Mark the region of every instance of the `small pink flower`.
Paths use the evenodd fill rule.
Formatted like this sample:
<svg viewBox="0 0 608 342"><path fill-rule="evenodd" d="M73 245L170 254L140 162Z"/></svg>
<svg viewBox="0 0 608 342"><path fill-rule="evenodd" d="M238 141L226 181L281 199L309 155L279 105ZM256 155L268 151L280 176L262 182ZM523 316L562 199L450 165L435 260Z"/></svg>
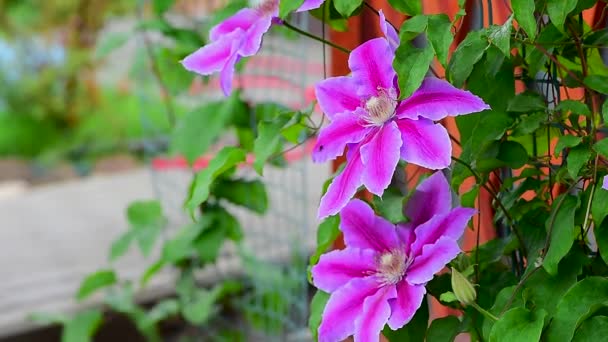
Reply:
<svg viewBox="0 0 608 342"><path fill-rule="evenodd" d="M273 22L277 19L279 11L279 0L253 0L251 8L243 9L211 29L209 37L210 43L188 56L181 62L187 70L203 75L210 75L220 71L221 86L226 96L231 94L235 65L242 57L253 56L259 51L263 36L269 29ZM324 0L305 0L297 11L305 11L317 8L322 4Z"/></svg>
<svg viewBox="0 0 608 342"><path fill-rule="evenodd" d="M405 224L394 225L375 214L365 202L356 199L347 204L340 214L341 219L340 228L343 233L346 248L324 254L312 269L313 281L316 287L331 294L322 316L322 321L318 331L320 342L341 341L354 334L355 341L378 341L380 332L388 322L390 329L397 330L410 321L421 304L426 292L425 285L454 258L461 252L458 242L475 210L468 208L451 208L451 195L449 185L441 173L437 172L422 183L410 199L404 211L411 221Z"/></svg>

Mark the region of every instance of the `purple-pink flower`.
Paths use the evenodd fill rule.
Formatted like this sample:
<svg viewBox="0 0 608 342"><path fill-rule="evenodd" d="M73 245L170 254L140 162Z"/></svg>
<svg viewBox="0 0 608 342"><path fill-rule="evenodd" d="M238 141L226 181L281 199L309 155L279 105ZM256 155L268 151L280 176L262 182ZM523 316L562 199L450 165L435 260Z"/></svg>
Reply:
<svg viewBox="0 0 608 342"><path fill-rule="evenodd" d="M355 341L378 341L380 332L387 323L391 329L396 330L408 323L420 306L426 293L425 284L461 252L458 242L475 210L470 208L452 208L449 184L440 172L436 173L421 183L406 205L405 212L411 220L407 223L395 225L376 215L366 203L357 199L352 200L340 213L341 220L340 228L343 233L346 248L324 254L312 269L313 282L317 288L331 294L324 310L318 332L320 342L341 341L354 334Z"/></svg>
<svg viewBox="0 0 608 342"><path fill-rule="evenodd" d="M316 87L316 95L320 106L331 121L320 133L313 154L314 162L325 162L343 154L348 146L347 162L343 171L333 181L321 201L318 217L322 218L339 212L362 184L372 193L381 196L389 184L399 159L431 169L440 169L448 167L451 161L451 144L447 129L434 122L446 117L482 111L490 108L480 98L466 91L455 88L446 81L430 77L425 79L419 89L403 101L398 101L399 91L396 82L397 77L392 65L394 57L393 44L384 38L377 38L363 44L352 51L348 62L353 75L346 77L333 77L320 82ZM386 26L388 36L394 36Z"/></svg>
<svg viewBox="0 0 608 342"><path fill-rule="evenodd" d="M236 63L243 57L253 56L259 51L263 36L269 29L273 22L277 19L279 11L279 0L252 0L252 8L243 9L211 29L209 36L210 43L186 57L182 62L183 66L188 70L203 75L210 75L220 71L221 87L227 97L232 89L232 82ZM322 4L324 0L306 0L296 11L305 11L317 8Z"/></svg>

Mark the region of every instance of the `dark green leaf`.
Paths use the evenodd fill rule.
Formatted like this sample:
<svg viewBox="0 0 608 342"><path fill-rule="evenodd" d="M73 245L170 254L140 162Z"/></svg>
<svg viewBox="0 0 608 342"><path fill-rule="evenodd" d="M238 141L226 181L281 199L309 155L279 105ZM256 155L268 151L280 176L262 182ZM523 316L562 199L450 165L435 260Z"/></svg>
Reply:
<svg viewBox="0 0 608 342"><path fill-rule="evenodd" d="M509 101L507 110L511 112L530 112L543 111L546 109L546 105L544 101L540 96L536 94L523 93L517 95Z"/></svg>
<svg viewBox="0 0 608 342"><path fill-rule="evenodd" d="M512 0L511 4L515 18L517 21L532 40L536 37L537 24L536 23L536 18L534 14L535 8L535 4L534 0Z"/></svg>
<svg viewBox="0 0 608 342"><path fill-rule="evenodd" d="M312 335L314 341L318 341L318 329L321 323L322 317L323 312L330 295L318 289L311 302L310 307L310 313L309 317L308 326Z"/></svg>
<svg viewBox="0 0 608 342"><path fill-rule="evenodd" d="M484 39L480 31L473 31L468 34L461 44L459 44L451 58L448 70L451 82L457 87L462 87L462 86L472 72L475 65L482 57L489 45L487 39Z"/></svg>
<svg viewBox="0 0 608 342"><path fill-rule="evenodd" d="M85 342L90 341L102 323L103 317L101 310L88 310L78 314L66 323L63 329L61 340L63 342Z"/></svg>
<svg viewBox="0 0 608 342"><path fill-rule="evenodd" d="M594 224L595 223L596 227L600 225L604 220L607 215L608 217L608 205L605 204L608 203L608 191L600 186L597 186L595 190L593 202L592 203L591 212L593 219Z"/></svg>
<svg viewBox="0 0 608 342"><path fill-rule="evenodd" d="M310 267L311 267L317 264L321 255L327 251L334 243L340 233L339 227L340 219L338 215L337 215L326 218L319 226L317 232L317 245L315 253L310 257L309 263ZM312 282L311 275L309 271L308 277L311 284Z"/></svg>
<svg viewBox="0 0 608 342"><path fill-rule="evenodd" d="M279 16L281 19L285 19L289 14L299 8L304 2L304 0L293 0L289 1L280 1L279 4Z"/></svg>
<svg viewBox="0 0 608 342"><path fill-rule="evenodd" d="M558 302L556 312L551 323L546 332L546 341L551 342L555 342L570 341L574 335L577 328L582 322L608 303L608 279L601 277L592 276L582 280L570 288L562 298Z"/></svg>
<svg viewBox="0 0 608 342"><path fill-rule="evenodd" d="M503 25L499 26L494 25L489 28L488 38L489 42L499 48L502 53L507 57L511 55L511 47L510 43L511 39L512 21L512 17L511 15Z"/></svg>
<svg viewBox="0 0 608 342"><path fill-rule="evenodd" d="M427 37L435 52L440 63L445 67L447 67L449 47L452 44L453 38L451 31L452 24L448 16L444 14L438 14L436 15L432 15L428 17L428 22Z"/></svg>
<svg viewBox="0 0 608 342"><path fill-rule="evenodd" d="M214 217L216 221L216 224L222 226L226 231L228 238L236 242L242 241L243 237L243 231L240 222L229 212L223 208L218 208L214 213Z"/></svg>
<svg viewBox="0 0 608 342"><path fill-rule="evenodd" d="M578 0L547 0L547 11L552 22L558 29L563 30L564 23L568 14L574 10L577 4Z"/></svg>
<svg viewBox="0 0 608 342"><path fill-rule="evenodd" d="M545 112L538 112L525 115L520 115L519 118L520 122L514 128L511 134L512 137L524 136L532 133L538 130L548 117Z"/></svg>
<svg viewBox="0 0 608 342"><path fill-rule="evenodd" d="M198 206L207 200L212 182L219 176L225 172L233 168L245 160L246 155L243 150L235 147L228 146L222 149L210 162L208 166L197 174L192 184L186 206L193 213Z"/></svg>
<svg viewBox="0 0 608 342"><path fill-rule="evenodd" d="M117 280L115 272L112 270L101 270L87 276L83 281L80 286L76 296L77 300L82 300L86 298L98 290L115 284Z"/></svg>
<svg viewBox="0 0 608 342"><path fill-rule="evenodd" d="M405 44L413 39L422 33L427 29L429 18L429 16L423 15L417 15L410 18L403 23L399 31L400 41L401 44Z"/></svg>
<svg viewBox="0 0 608 342"><path fill-rule="evenodd" d="M213 194L218 198L226 199L232 203L245 207L259 214L264 214L268 208L268 197L264 183L258 180L249 181L245 180L221 180L215 185Z"/></svg>
<svg viewBox="0 0 608 342"><path fill-rule="evenodd" d="M578 145L570 150L567 159L567 168L569 173L572 178L576 179L579 173L583 166L587 164L592 156L592 151L585 145Z"/></svg>
<svg viewBox="0 0 608 342"><path fill-rule="evenodd" d="M502 161L509 167L513 169L517 169L523 167L527 163L528 159L528 155L526 149L519 143L512 141L505 141L500 144L498 155L498 159Z"/></svg>
<svg viewBox="0 0 608 342"><path fill-rule="evenodd" d="M345 17L349 17L361 6L363 1L361 0L333 0L333 4L337 11Z"/></svg>
<svg viewBox="0 0 608 342"><path fill-rule="evenodd" d="M434 57L433 49L429 44L424 48L417 48L410 44L406 43L400 45L396 52L396 57L393 63L393 65L398 76L398 81L401 92L399 97L404 98L409 96L417 89L418 89L427 73L430 65Z"/></svg>
<svg viewBox="0 0 608 342"><path fill-rule="evenodd" d="M608 259L608 220L604 219L601 224L594 226L594 233L595 239L597 243L600 255L606 263ZM601 216L605 218L606 212L606 202L603 202L602 205L604 208ZM594 204L596 201L600 201L604 198L594 198ZM600 189L601 192L608 193L605 189ZM606 198L607 196L601 196Z"/></svg>
<svg viewBox="0 0 608 342"><path fill-rule="evenodd" d="M137 241L141 251L144 256L148 256L154 245L158 236L167 223L167 219L163 215L161 205L159 201L138 201L131 203L127 209L127 216L133 236Z"/></svg>
<svg viewBox="0 0 608 342"><path fill-rule="evenodd" d="M539 341L542 331L546 314L545 310L541 310L532 312L524 308L518 307L505 312L495 324L492 328L489 341L492 342L499 342L503 341L507 342L522 341Z"/></svg>
<svg viewBox="0 0 608 342"><path fill-rule="evenodd" d="M575 114L579 114L581 115L588 116L592 114L588 106L584 103L580 101L570 100L562 100L556 108L557 111L568 112Z"/></svg>
<svg viewBox="0 0 608 342"><path fill-rule="evenodd" d="M227 234L225 227L214 225L204 231L193 243L193 245L198 254L199 260L205 263L210 263L215 262L226 238Z"/></svg>
<svg viewBox="0 0 608 342"><path fill-rule="evenodd" d="M405 222L405 217L403 211L403 204L404 196L399 193L385 191L382 197L374 196L373 204L376 211L383 217L393 223Z"/></svg>
<svg viewBox="0 0 608 342"><path fill-rule="evenodd" d="M460 321L457 317L453 316L449 316L433 320L427 332L426 341L429 342L452 342L460 331Z"/></svg>
<svg viewBox="0 0 608 342"><path fill-rule="evenodd" d="M608 101L604 101L603 105L602 106L602 117L604 121L604 123L608 123Z"/></svg>
<svg viewBox="0 0 608 342"><path fill-rule="evenodd" d="M382 332L387 339L392 342L423 342L426 334L426 330L428 326L429 316L428 304L426 298L422 301L422 304L410 322L400 329L396 331L386 328Z"/></svg>
<svg viewBox="0 0 608 342"><path fill-rule="evenodd" d="M603 139L594 144L593 149L601 155L606 158L608 158L608 139L606 138Z"/></svg>
<svg viewBox="0 0 608 342"><path fill-rule="evenodd" d="M153 0L152 3L154 10L157 15L161 15L163 14L171 8L174 2L174 0Z"/></svg>
<svg viewBox="0 0 608 342"><path fill-rule="evenodd" d="M608 94L608 76L596 75L588 75L584 80L585 85L586 85L590 88L600 93L604 94Z"/></svg>
<svg viewBox="0 0 608 342"><path fill-rule="evenodd" d="M577 136L569 135L563 135L565 136L560 136L555 148L554 153L556 156L565 148L571 148L577 146L582 142L582 138Z"/></svg>
<svg viewBox="0 0 608 342"><path fill-rule="evenodd" d="M551 234L549 248L543 260L543 266L549 274L555 276L558 270L558 264L571 248L574 240L574 215L580 203L579 198L567 194L563 194L567 197L562 201L561 197L555 200L553 205L552 214L546 223L547 232Z"/></svg>
<svg viewBox="0 0 608 342"><path fill-rule="evenodd" d="M413 16L417 15L422 13L422 7L421 0L389 0L390 5L399 11L408 15Z"/></svg>
<svg viewBox="0 0 608 342"><path fill-rule="evenodd" d="M583 322L577 331L572 342L595 342L604 340L608 334L608 317L604 316L595 316Z"/></svg>

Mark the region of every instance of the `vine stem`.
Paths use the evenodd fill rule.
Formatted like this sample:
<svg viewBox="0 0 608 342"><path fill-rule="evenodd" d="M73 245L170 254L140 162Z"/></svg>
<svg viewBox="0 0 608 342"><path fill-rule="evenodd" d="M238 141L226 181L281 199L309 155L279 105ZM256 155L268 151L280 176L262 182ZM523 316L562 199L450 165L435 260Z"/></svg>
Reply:
<svg viewBox="0 0 608 342"><path fill-rule="evenodd" d="M474 308L479 312L485 316L495 321L497 321L500 319L488 311L479 306L477 303L474 302L469 305Z"/></svg>
<svg viewBox="0 0 608 342"><path fill-rule="evenodd" d="M351 50L348 49L334 43L305 31L298 28L285 21L284 20L283 25L283 26L297 33L330 46L338 50L347 54L351 54Z"/></svg>

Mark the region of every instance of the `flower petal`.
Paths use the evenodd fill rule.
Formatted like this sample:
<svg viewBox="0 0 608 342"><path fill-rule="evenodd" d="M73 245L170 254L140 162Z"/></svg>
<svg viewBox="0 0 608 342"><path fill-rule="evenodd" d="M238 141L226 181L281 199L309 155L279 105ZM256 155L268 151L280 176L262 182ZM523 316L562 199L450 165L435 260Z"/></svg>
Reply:
<svg viewBox="0 0 608 342"><path fill-rule="evenodd" d="M378 341L380 337L380 333L391 315L391 308L388 301L396 297L397 293L395 286L385 286L376 292L375 294L368 297L364 300L363 310L355 322L354 342L359 342Z"/></svg>
<svg viewBox="0 0 608 342"><path fill-rule="evenodd" d="M340 228L344 235L344 242L349 247L365 249L372 249L379 252L389 251L400 246L395 226L381 217L376 215L370 206L364 202L358 199L353 199L344 207L340 213L341 222L340 223Z"/></svg>
<svg viewBox="0 0 608 342"><path fill-rule="evenodd" d="M432 77L428 77L423 82L419 88L408 98L401 102L397 110L397 114L399 118L406 118L415 119L420 116L434 121L442 119L448 116L454 116L479 112L490 108L482 99L467 91L456 88L447 81Z"/></svg>
<svg viewBox="0 0 608 342"><path fill-rule="evenodd" d="M380 26L383 33L389 44L389 45L394 53L400 44L400 40L398 32L395 29L387 20L382 10L380 8L379 12L379 16Z"/></svg>
<svg viewBox="0 0 608 342"><path fill-rule="evenodd" d="M332 251L321 256L318 263L311 269L314 285L318 288L326 292L330 293L335 291L353 279L366 277L375 272L376 268L376 252L370 249L347 248L345 249Z"/></svg>
<svg viewBox="0 0 608 342"><path fill-rule="evenodd" d="M369 129L361 125L359 116L352 112L346 112L335 115L330 124L322 129L319 135L312 154L313 161L319 163L334 159L344 153L347 144L358 143L365 137Z"/></svg>
<svg viewBox="0 0 608 342"><path fill-rule="evenodd" d="M458 240L463 234L468 222L475 213L475 209L469 208L459 208L454 209L448 213L433 216L430 220L415 228L416 239L412 245L412 254L416 256L420 254L425 245L434 244L443 236L448 237L453 240Z"/></svg>
<svg viewBox="0 0 608 342"><path fill-rule="evenodd" d="M253 24L260 19L260 15L254 10L249 8L245 8L240 10L236 13L230 17L226 19L214 27L210 30L209 37L211 41L216 41L222 39L226 35L231 33L239 29L245 32L250 29Z"/></svg>
<svg viewBox="0 0 608 342"><path fill-rule="evenodd" d="M377 96L379 89L389 90L394 88L394 81L396 74L392 66L394 55L387 40L383 38L375 38L364 43L352 51L349 58L349 66L352 72L352 76L358 87L357 94L364 99L371 96Z"/></svg>
<svg viewBox="0 0 608 342"><path fill-rule="evenodd" d="M322 321L318 330L318 342L332 342L341 341L355 333L355 321L362 311L364 306L364 302L366 298L375 294L378 290L381 287L374 277L354 279L333 293L327 303L322 316Z"/></svg>
<svg viewBox="0 0 608 342"><path fill-rule="evenodd" d="M236 38L236 34L242 34L242 30L234 34L227 36L223 39L210 43L202 47L193 53L184 58L181 62L185 69L203 75L208 75L222 70L233 54L232 49L233 44L232 40Z"/></svg>
<svg viewBox="0 0 608 342"><path fill-rule="evenodd" d="M404 253L409 256L412 243L414 242L416 237L414 227L410 221L406 223L400 223L396 225L397 234L404 249Z"/></svg>
<svg viewBox="0 0 608 342"><path fill-rule="evenodd" d="M606 175L605 177L604 175L602 186L603 189L608 190L608 175Z"/></svg>
<svg viewBox="0 0 608 342"><path fill-rule="evenodd" d="M395 299L389 301L392 313L388 321L389 327L393 330L397 330L401 328L411 320L421 305L426 293L425 285L410 285L407 281L403 280L396 285L397 295Z"/></svg>
<svg viewBox="0 0 608 342"><path fill-rule="evenodd" d="M355 145L350 148L347 154L346 166L342 172L336 176L328 188L326 193L321 200L318 212L318 218L321 219L331 215L337 214L348 202L355 194L359 186L362 184L361 177L364 167L360 157L359 146Z"/></svg>
<svg viewBox="0 0 608 342"><path fill-rule="evenodd" d="M220 75L220 79L221 87L225 95L225 96L229 96L231 92L232 88L233 81L235 69L235 66L239 59L239 55L236 52L238 48L239 42L234 40L233 45L233 52L221 71Z"/></svg>
<svg viewBox="0 0 608 342"><path fill-rule="evenodd" d="M400 151L402 144L401 134L395 122L389 122L379 129L370 140L370 141L361 147L361 153L362 161L365 167L362 177L363 183L369 191L379 196L381 196L390 183L396 167L400 158Z"/></svg>
<svg viewBox="0 0 608 342"><path fill-rule="evenodd" d="M307 11L314 9L319 8L325 0L305 0L301 6L300 6L296 12L300 12Z"/></svg>
<svg viewBox="0 0 608 342"><path fill-rule="evenodd" d="M426 119L412 120L407 119L397 120L397 123L402 135L403 144L401 148L401 158L410 163L415 164L430 169L442 169L448 167L451 161L451 142L447 130L439 124L435 124L431 121Z"/></svg>
<svg viewBox="0 0 608 342"><path fill-rule="evenodd" d="M352 112L361 105L361 100L357 95L357 86L351 77L332 77L317 83L315 87L316 97L323 112L331 119L338 113L348 112Z"/></svg>
<svg viewBox="0 0 608 342"><path fill-rule="evenodd" d="M405 206L405 214L413 225L415 227L429 220L436 214L445 214L450 212L452 200L450 187L444 175L440 172L436 172L419 184Z"/></svg>
<svg viewBox="0 0 608 342"><path fill-rule="evenodd" d="M455 258L461 251L461 250L457 242L451 238L446 236L443 236L433 244L423 246L421 254L415 258L412 264L408 269L406 273L406 279L408 283L419 285L424 285L434 277L434 275L443 269L445 265Z"/></svg>
<svg viewBox="0 0 608 342"><path fill-rule="evenodd" d="M272 23L272 16L263 16L253 23L250 29L246 31L246 36L239 49L239 54L242 56L252 56L256 54L260 49L262 43L262 39L264 35L269 29Z"/></svg>

